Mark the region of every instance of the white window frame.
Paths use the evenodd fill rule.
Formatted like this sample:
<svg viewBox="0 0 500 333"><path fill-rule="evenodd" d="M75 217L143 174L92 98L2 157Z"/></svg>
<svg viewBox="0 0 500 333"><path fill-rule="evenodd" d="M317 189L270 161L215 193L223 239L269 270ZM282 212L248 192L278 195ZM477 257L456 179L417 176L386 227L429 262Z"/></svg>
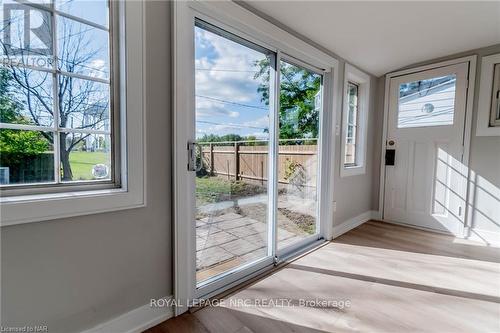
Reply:
<svg viewBox="0 0 500 333"><path fill-rule="evenodd" d="M144 43L145 39L144 18L144 3L137 1L118 1L117 6L118 14L110 24L114 24L118 31L114 34L114 38L119 38L118 63L113 68L119 71L120 83L115 83L114 92L118 92L119 96L118 124L114 124L114 128L118 128L119 158L120 172L116 181L118 185L111 188L99 189L90 184L88 188L67 187L67 191L59 192L53 192L49 186L46 193L30 193L6 196L3 192L0 198L1 218L1 226L5 226L33 222L133 208L146 206L145 184L146 174L145 162L146 158L145 139L145 114ZM134 80L125 80L129 76Z"/></svg>
<svg viewBox="0 0 500 333"><path fill-rule="evenodd" d="M53 86L52 93L54 108L53 125L51 126L11 123L0 123L0 129L8 129L26 131L49 132L53 134L53 145L54 181L13 184L4 184L0 185L1 196L8 196L32 194L43 194L59 192L68 192L70 187L74 190L104 189L108 188L119 187L120 181L120 170L119 127L114 127L115 122L119 124L119 90L115 90L115 85L120 79L118 46L119 48L119 39L114 37L119 30L119 21L115 18L119 11L118 2L109 1L108 26L95 23L56 8L55 0L51 0L45 4L40 4L29 1L18 1L20 5L50 13L52 30L51 46L54 53L51 57L52 63L51 67L39 67L14 61L10 67L30 69L36 72L50 74ZM109 78L100 78L75 72L68 72L63 69L58 69L58 57L57 53L60 36L58 34L56 17L91 27L100 31L107 31L109 38L109 56L110 69ZM57 83L60 76L71 77L77 79L104 84L109 87L109 118L106 120L112 123L108 127L97 124L96 128L63 127L59 122L60 114L57 97L58 91ZM112 147L110 152L111 168L111 179L93 180L79 180L63 181L61 176L60 159L60 137L61 133L76 134L89 134L109 136Z"/></svg>
<svg viewBox="0 0 500 333"><path fill-rule="evenodd" d="M194 114L185 110L194 110L194 75L188 74L193 71L194 59L194 28L195 16L240 37L277 53L279 58L288 56L290 60L294 59L305 66L310 64L324 71L325 86L333 85L333 89L325 89L323 97L322 128L320 136L322 151L320 155L321 175L321 189L318 189L319 197L320 238L331 239L333 215L331 202L333 201L333 171L335 140L333 128L337 109L340 105L337 98L342 89L338 83L338 60L317 49L233 2L227 1L208 2L196 1L176 1L174 5L174 40L174 85L174 194L174 299L187 300L202 296L207 297L216 292L220 292L251 277L259 266L250 267L234 273L224 281L224 285L212 284L213 293L201 295L196 291L195 264L195 256L194 197L191 191L194 187L194 180L187 171L188 157L186 146L187 141L194 142ZM175 314L179 315L187 310L186 306L179 305L175 309ZM268 269L270 265L266 265L261 269ZM299 251L295 248L290 250Z"/></svg>
<svg viewBox="0 0 500 333"><path fill-rule="evenodd" d="M340 176L343 177L366 174L367 136L370 99L370 76L351 65L346 63L345 65L342 116L342 122L340 170ZM345 160L347 135L348 119L349 108L347 95L348 91L349 82L358 85L358 102L357 135L355 165L347 165Z"/></svg>
<svg viewBox="0 0 500 333"><path fill-rule="evenodd" d="M500 136L500 126L490 126L492 107L492 102L493 98L492 93L493 89L494 69L496 64L500 64L500 53L482 57L481 62L480 87L479 90L477 119L476 130L476 136Z"/></svg>

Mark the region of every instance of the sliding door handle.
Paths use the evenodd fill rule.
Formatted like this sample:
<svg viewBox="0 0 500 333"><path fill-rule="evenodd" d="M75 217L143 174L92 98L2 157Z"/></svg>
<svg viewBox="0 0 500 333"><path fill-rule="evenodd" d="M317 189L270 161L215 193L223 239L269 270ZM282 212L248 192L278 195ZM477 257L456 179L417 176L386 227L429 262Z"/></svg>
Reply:
<svg viewBox="0 0 500 333"><path fill-rule="evenodd" d="M193 171L197 172L201 170L203 166L202 150L202 146L195 142L188 142L187 146L188 156L188 163L187 167L188 171ZM198 155L196 149L197 151L198 148L199 156L199 161L197 157Z"/></svg>

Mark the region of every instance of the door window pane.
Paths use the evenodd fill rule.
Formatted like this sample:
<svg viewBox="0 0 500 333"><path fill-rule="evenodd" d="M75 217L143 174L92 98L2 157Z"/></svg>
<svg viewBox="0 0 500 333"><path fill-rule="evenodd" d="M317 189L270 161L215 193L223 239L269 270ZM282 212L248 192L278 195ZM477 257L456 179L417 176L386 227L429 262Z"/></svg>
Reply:
<svg viewBox="0 0 500 333"><path fill-rule="evenodd" d="M438 77L424 80L405 83L399 86L398 119L398 128L424 127L435 126L452 125L454 116L456 81L456 75L447 75L449 76Z"/></svg>
<svg viewBox="0 0 500 333"><path fill-rule="evenodd" d="M200 148L197 153L201 168L196 174L196 260L197 282L203 281L268 256L268 196L267 186L269 123L269 102L270 54L236 37L202 22L195 27L195 56L196 138Z"/></svg>
<svg viewBox="0 0 500 333"><path fill-rule="evenodd" d="M281 60L280 67L280 99L279 122L278 191L278 249L286 248L317 232L317 188L319 121L320 113L322 109L321 100L322 76L306 69Z"/></svg>

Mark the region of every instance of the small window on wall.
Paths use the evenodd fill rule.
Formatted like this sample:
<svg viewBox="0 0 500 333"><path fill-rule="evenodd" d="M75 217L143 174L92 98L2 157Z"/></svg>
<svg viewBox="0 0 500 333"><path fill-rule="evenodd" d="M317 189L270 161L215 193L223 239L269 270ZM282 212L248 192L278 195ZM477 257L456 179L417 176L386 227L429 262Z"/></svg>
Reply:
<svg viewBox="0 0 500 333"><path fill-rule="evenodd" d="M494 69L493 83L492 98L490 116L490 127L500 127L500 64L495 64Z"/></svg>
<svg viewBox="0 0 500 333"><path fill-rule="evenodd" d="M358 130L358 117L359 119L358 110L359 112L358 103L358 99L359 87L356 83L348 82L347 104L347 128L345 156L345 166L356 166L358 162L356 156L357 158L356 150L358 142L357 138Z"/></svg>
<svg viewBox="0 0 500 333"><path fill-rule="evenodd" d="M364 174L365 170L367 129L368 107L369 100L370 78L368 75L350 65L346 64L344 80L344 101L342 119L342 158L341 177L346 176Z"/></svg>
<svg viewBox="0 0 500 333"><path fill-rule="evenodd" d="M476 131L475 136L500 136L500 53L496 54L489 55L481 58L481 65L479 93L477 111Z"/></svg>

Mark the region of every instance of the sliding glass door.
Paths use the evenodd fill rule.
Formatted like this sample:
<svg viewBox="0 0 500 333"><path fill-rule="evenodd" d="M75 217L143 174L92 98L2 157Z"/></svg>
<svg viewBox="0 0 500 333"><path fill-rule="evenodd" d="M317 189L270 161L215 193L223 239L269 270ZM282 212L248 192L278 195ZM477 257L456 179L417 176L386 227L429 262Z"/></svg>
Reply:
<svg viewBox="0 0 500 333"><path fill-rule="evenodd" d="M196 276L198 284L266 257L271 253L268 238L271 225L269 219L269 195L267 177L268 169L270 112L269 99L269 88L270 64L275 55L267 50L205 23L198 21L195 28L195 85L196 107L196 136L200 165L196 175Z"/></svg>
<svg viewBox="0 0 500 333"><path fill-rule="evenodd" d="M317 190L319 165L318 152L320 115L322 108L322 97L321 93L322 81L322 75L304 67L284 60L280 60L279 110L278 151L278 185L277 208L277 245L279 250L298 244L318 233L318 195Z"/></svg>
<svg viewBox="0 0 500 333"><path fill-rule="evenodd" d="M195 144L192 153L195 159L195 192L196 284L199 289L221 280L232 274L257 267L259 263L276 261L281 254L319 238L318 184L319 180L320 122L322 110L322 72L281 55L198 19L194 28L195 122Z"/></svg>

